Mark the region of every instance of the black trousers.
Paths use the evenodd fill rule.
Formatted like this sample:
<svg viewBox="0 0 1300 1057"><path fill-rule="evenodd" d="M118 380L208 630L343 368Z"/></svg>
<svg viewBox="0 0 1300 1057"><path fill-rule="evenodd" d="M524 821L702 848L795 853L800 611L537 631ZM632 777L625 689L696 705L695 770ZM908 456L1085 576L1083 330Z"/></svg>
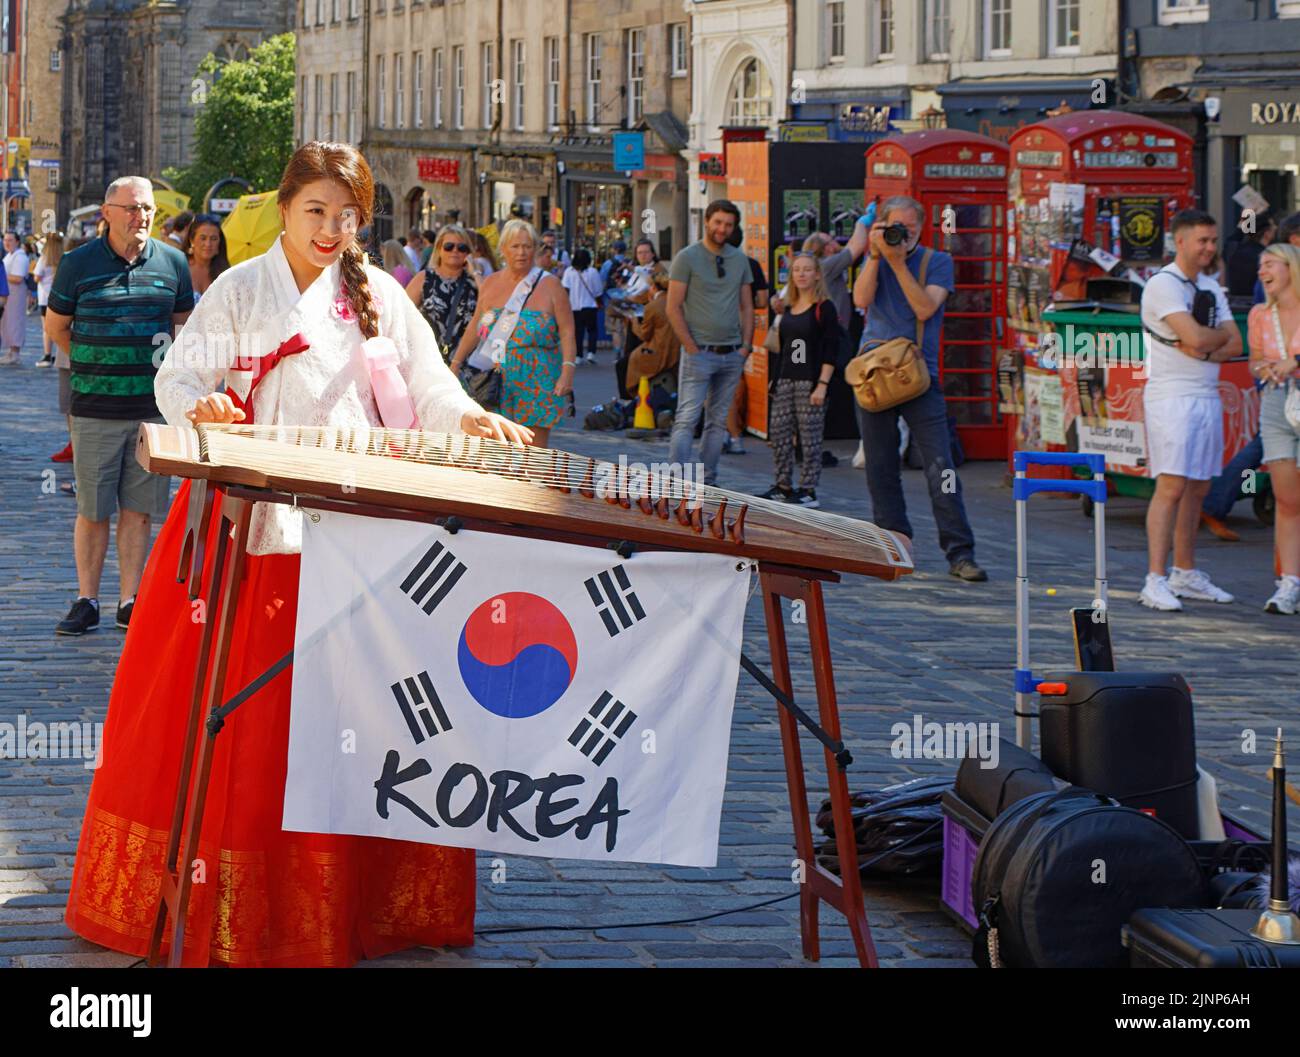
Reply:
<svg viewBox="0 0 1300 1057"><path fill-rule="evenodd" d="M583 355L583 349L584 335L587 340L587 352L594 357L596 351L598 331L597 322L597 308L591 307L573 311L573 315L575 323L576 341L576 352L579 356Z"/></svg>

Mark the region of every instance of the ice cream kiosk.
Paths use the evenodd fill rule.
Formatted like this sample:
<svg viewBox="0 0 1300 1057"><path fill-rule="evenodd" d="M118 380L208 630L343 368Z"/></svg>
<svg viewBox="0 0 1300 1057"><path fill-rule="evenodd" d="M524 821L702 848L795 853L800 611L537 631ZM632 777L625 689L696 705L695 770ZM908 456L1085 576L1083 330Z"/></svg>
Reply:
<svg viewBox="0 0 1300 1057"><path fill-rule="evenodd" d="M1007 447L1007 429L998 407L997 367L1006 310L1004 272L1008 161L1008 146L991 138L961 130L937 129L907 133L875 143L866 153L866 201L904 194L919 201L925 210L921 244L943 250L954 257L955 286L946 303L939 359L939 380L967 458L1002 459Z"/></svg>
<svg viewBox="0 0 1300 1057"><path fill-rule="evenodd" d="M1109 478L1119 494L1148 496L1152 486L1147 465L1143 408L1145 353L1139 312L1141 285L1175 255L1171 221L1178 211L1195 206L1191 138L1180 130L1137 114L1094 110L1065 113L1019 130L1011 137L1007 224L1006 343L999 369L1000 408L1014 418L1007 454L1016 449L1081 451L1106 455ZM1220 387L1225 409L1225 462L1253 437L1259 405L1244 361L1223 364Z"/></svg>

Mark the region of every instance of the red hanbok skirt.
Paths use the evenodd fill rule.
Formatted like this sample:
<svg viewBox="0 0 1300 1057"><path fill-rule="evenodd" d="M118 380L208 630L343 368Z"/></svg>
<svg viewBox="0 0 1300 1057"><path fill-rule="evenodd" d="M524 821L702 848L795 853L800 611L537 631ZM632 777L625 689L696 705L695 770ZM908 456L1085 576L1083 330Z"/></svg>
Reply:
<svg viewBox="0 0 1300 1057"><path fill-rule="evenodd" d="M195 875L184 940L183 965L340 966L414 946L471 946L475 899L474 851L375 838L286 832L280 829L287 765L291 670L287 668L232 713L216 742ZM189 485L185 482L151 551L114 681L104 733L102 763L94 777L81 832L65 920L70 928L90 941L127 954L146 955L157 906L202 628L176 572L187 516ZM293 649L300 561L296 554L248 557L223 700L227 700Z"/></svg>

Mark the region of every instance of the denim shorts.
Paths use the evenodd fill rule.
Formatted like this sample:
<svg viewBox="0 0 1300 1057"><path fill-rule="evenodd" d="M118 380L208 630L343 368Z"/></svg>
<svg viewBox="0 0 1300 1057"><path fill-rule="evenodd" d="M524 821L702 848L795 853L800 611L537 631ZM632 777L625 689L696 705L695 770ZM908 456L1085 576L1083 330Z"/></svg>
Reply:
<svg viewBox="0 0 1300 1057"><path fill-rule="evenodd" d="M1263 446L1263 463L1287 459L1300 464L1300 436L1287 420L1285 410L1288 386L1280 386L1272 388L1263 388L1261 395L1260 433Z"/></svg>
<svg viewBox="0 0 1300 1057"><path fill-rule="evenodd" d="M87 520L98 522L107 520L118 508L161 518L166 512L169 500L170 477L148 473L137 461L136 450L140 421L72 416L70 433L74 455L74 472L77 489L78 513ZM163 423L160 416L146 421Z"/></svg>

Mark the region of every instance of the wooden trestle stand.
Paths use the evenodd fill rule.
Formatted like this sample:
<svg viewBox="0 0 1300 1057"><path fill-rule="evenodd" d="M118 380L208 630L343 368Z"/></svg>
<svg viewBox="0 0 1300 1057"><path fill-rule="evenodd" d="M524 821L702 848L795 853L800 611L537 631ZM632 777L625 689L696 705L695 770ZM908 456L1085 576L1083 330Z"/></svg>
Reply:
<svg viewBox="0 0 1300 1057"><path fill-rule="evenodd" d="M794 829L796 858L804 879L799 892L803 956L815 962L819 957L818 912L821 901L846 916L861 966L877 968L878 962L865 910L845 767L850 759L842 744L821 582L839 582L837 573L758 561L774 679L769 680L745 657L742 663L781 702L780 727ZM475 518L441 517L424 510L333 500L237 486L216 487L207 480L192 479L188 523L177 580L187 582L190 600L203 598L205 616L159 900L148 955L149 966L162 965L162 946L171 922L168 967L181 966L189 904L216 737L230 711L290 664L290 654L229 702L222 703L254 501L291 503L305 510L322 509L368 516L446 524L451 520L466 528L604 547L615 537L501 524ZM823 744L841 877L816 862L798 724L806 725ZM802 602L805 608L821 727L794 703L782 599ZM213 539L206 536L214 505L219 503L220 517ZM215 548L206 587L201 581L208 547ZM637 549L668 549L637 544Z"/></svg>

